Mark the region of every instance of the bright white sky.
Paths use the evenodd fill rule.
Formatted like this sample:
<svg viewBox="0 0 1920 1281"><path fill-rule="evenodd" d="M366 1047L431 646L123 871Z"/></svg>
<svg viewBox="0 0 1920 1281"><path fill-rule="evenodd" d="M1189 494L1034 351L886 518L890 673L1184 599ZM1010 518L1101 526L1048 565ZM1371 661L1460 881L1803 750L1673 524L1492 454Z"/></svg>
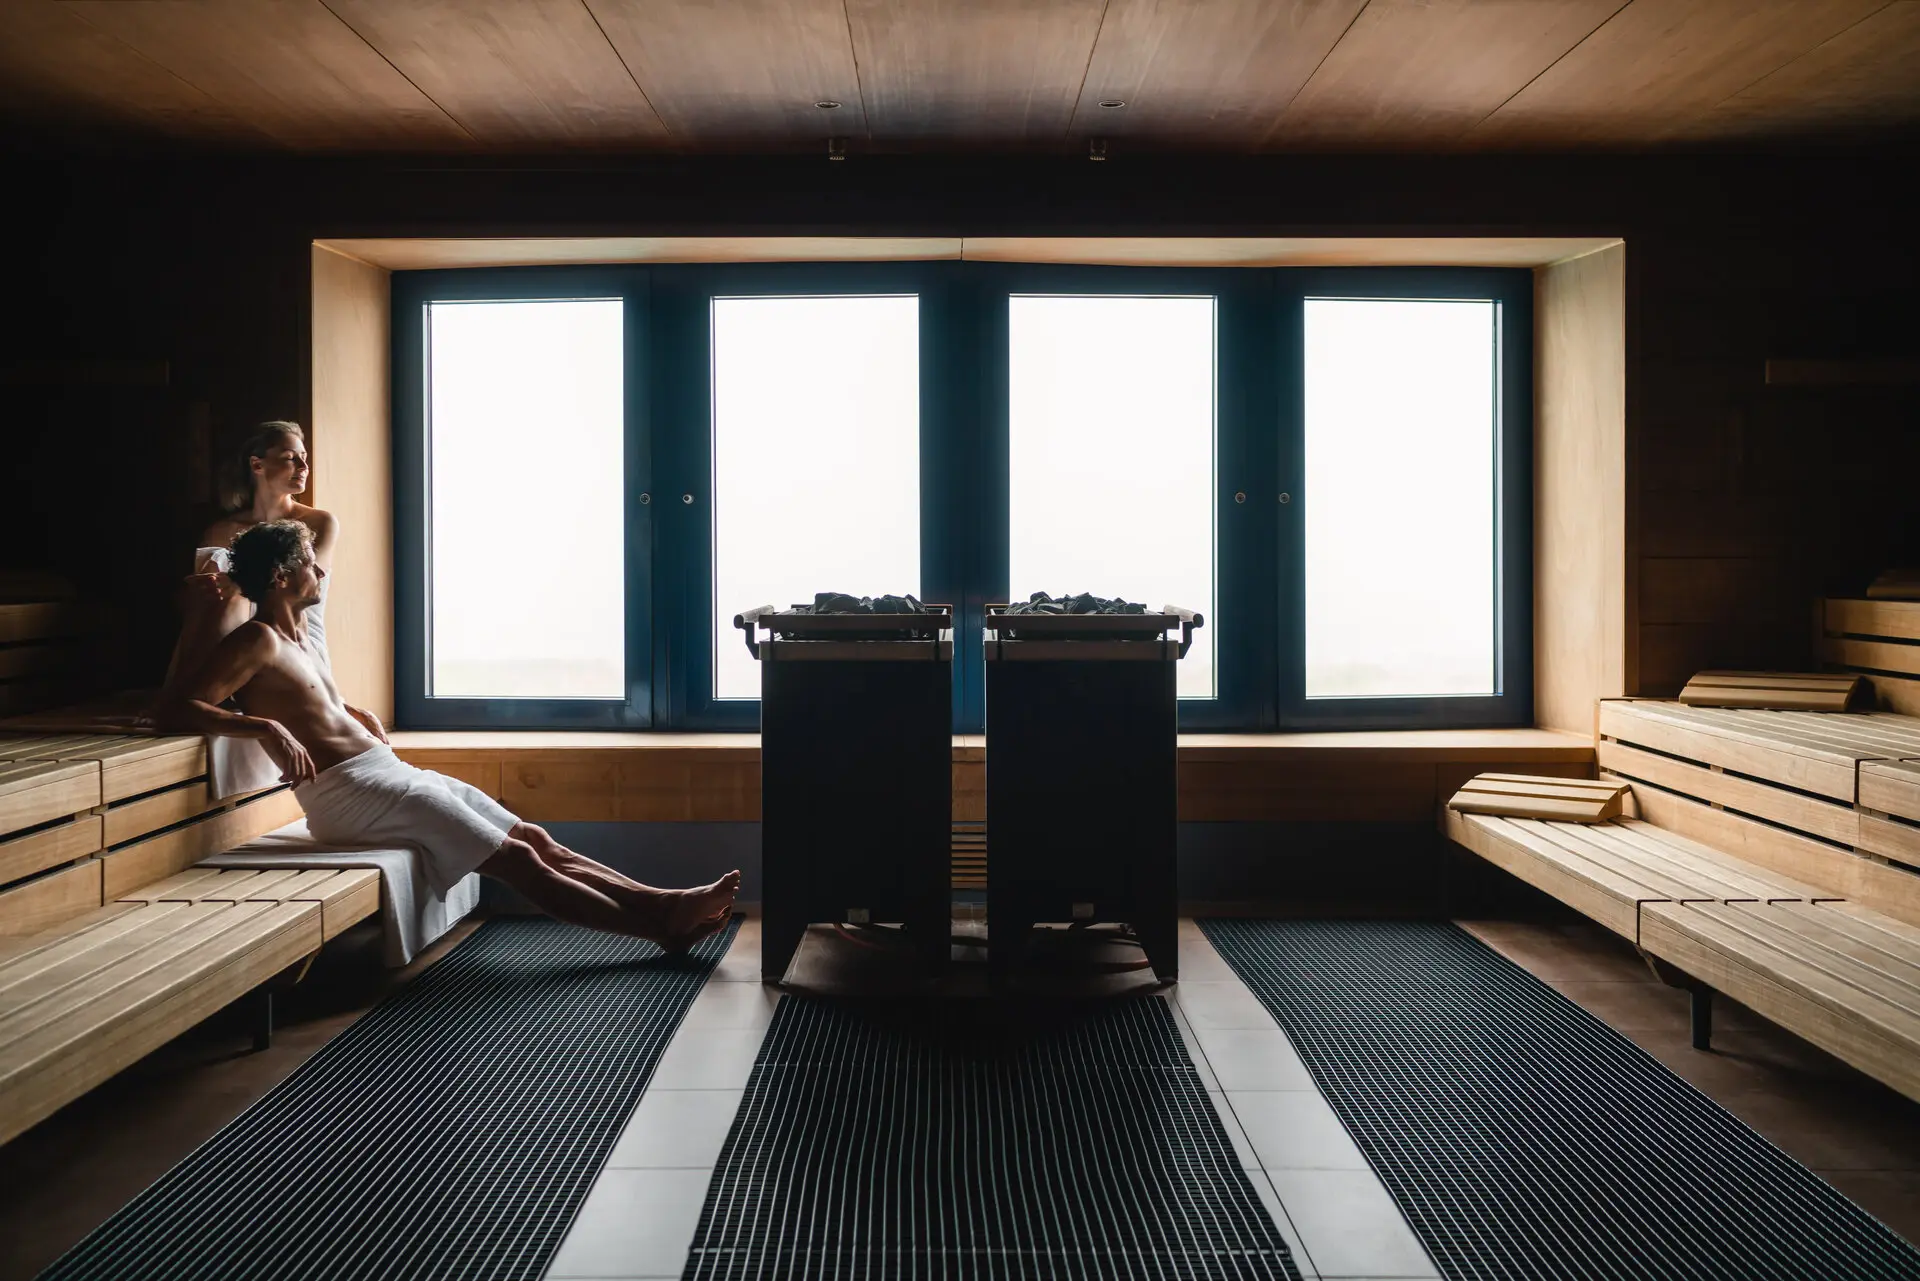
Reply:
<svg viewBox="0 0 1920 1281"><path fill-rule="evenodd" d="M1200 611L1209 620L1178 669L1177 688L1182 697L1213 697L1215 346L1215 303L1212 297L1015 296L1010 301L1010 595L1017 602L1037 591L1123 597L1155 609L1170 604Z"/></svg>
<svg viewBox="0 0 1920 1281"><path fill-rule="evenodd" d="M430 306L433 697L624 698L623 304L617 300L437 303Z"/></svg>
<svg viewBox="0 0 1920 1281"><path fill-rule="evenodd" d="M619 699L624 696L623 306L619 300L437 303L430 306L433 696ZM1309 299L1306 304L1306 474L1296 500L1305 504L1308 697L1468 695L1494 692L1495 305L1491 302ZM918 594L920 561L918 299L910 295L714 299L713 306L715 696L757 698L760 674L730 620L747 607L808 601L817 591ZM1010 301L1010 596L1080 591L1215 612L1215 305L1211 297L1014 296ZM1178 676L1183 698L1215 695L1213 628L1202 629Z"/></svg>
<svg viewBox="0 0 1920 1281"><path fill-rule="evenodd" d="M753 606L810 603L818 591L841 591L857 596L920 594L920 571L918 298L914 296L718 298L713 301L714 591L715 697L758 698L760 671L731 618Z"/></svg>
<svg viewBox="0 0 1920 1281"><path fill-rule="evenodd" d="M1309 697L1471 695L1495 692L1494 527L1496 308L1492 302L1307 299L1305 315L1305 469L1306 581L1306 692Z"/></svg>

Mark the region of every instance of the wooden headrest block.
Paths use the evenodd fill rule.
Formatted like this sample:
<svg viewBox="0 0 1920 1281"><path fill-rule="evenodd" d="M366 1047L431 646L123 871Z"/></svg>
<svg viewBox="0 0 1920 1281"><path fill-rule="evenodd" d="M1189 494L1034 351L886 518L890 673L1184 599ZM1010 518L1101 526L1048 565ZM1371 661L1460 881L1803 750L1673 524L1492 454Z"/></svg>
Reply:
<svg viewBox="0 0 1920 1281"><path fill-rule="evenodd" d="M1449 800L1449 807L1460 812L1590 823L1604 822L1620 816L1628 784L1605 781L1489 773L1473 777Z"/></svg>
<svg viewBox="0 0 1920 1281"><path fill-rule="evenodd" d="M1878 575L1866 591L1867 599L1884 600L1920 601L1920 568L1890 569Z"/></svg>
<svg viewBox="0 0 1920 1281"><path fill-rule="evenodd" d="M1861 675L1846 673L1794 673L1705 671L1696 674L1683 689L1678 700L1690 706L1828 712L1864 710L1872 706L1872 685Z"/></svg>

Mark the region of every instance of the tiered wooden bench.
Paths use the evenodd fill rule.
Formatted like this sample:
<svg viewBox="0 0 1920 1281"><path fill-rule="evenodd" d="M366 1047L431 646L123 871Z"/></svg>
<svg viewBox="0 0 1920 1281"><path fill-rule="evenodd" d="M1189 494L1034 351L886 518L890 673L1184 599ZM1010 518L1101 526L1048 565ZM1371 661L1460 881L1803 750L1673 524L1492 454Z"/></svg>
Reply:
<svg viewBox="0 0 1920 1281"><path fill-rule="evenodd" d="M46 734L0 737L0 1143L212 1013L308 957L344 927L379 910L378 873L370 869L318 872L215 871L194 864L299 818L300 809L286 788L215 802L210 796L204 743L200 738ZM262 1013L270 1020L270 997L262 997Z"/></svg>
<svg viewBox="0 0 1920 1281"><path fill-rule="evenodd" d="M1447 812L1445 826L1455 840L1632 940L1659 975L1695 993L1695 1042L1705 1048L1710 1034L1711 991L1723 991L1911 1097L1920 1098L1920 848L1920 718L1895 715L1706 709L1665 702L1611 699L1601 705L1597 754L1601 777L1631 785L1630 816L1597 825Z"/></svg>
<svg viewBox="0 0 1920 1281"><path fill-rule="evenodd" d="M1920 601L1837 598L1828 598L1820 603L1820 656L1829 667L1865 675L1875 689L1879 706L1885 710L1920 717Z"/></svg>

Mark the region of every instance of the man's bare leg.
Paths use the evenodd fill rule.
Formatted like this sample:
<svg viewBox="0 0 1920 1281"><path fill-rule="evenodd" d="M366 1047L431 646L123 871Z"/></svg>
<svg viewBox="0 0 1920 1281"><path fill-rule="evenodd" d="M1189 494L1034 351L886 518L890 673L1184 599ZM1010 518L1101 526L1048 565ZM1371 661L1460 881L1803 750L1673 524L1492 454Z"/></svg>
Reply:
<svg viewBox="0 0 1920 1281"><path fill-rule="evenodd" d="M585 882L619 904L644 913L657 913L666 916L666 938L680 939L712 932L706 926L718 928L731 908L731 894L719 906L714 906L714 890L726 885L737 891L738 875L736 871L707 886L681 890L664 889L646 885L559 843L543 827L522 821L508 835L529 844L545 863L570 879Z"/></svg>
<svg viewBox="0 0 1920 1281"><path fill-rule="evenodd" d="M527 842L510 836L478 870L509 885L545 913L566 922L656 942L672 948L683 948L722 925L738 887L738 872L696 891L655 891L674 895L673 901L646 905L619 902L598 886L570 876L550 864Z"/></svg>

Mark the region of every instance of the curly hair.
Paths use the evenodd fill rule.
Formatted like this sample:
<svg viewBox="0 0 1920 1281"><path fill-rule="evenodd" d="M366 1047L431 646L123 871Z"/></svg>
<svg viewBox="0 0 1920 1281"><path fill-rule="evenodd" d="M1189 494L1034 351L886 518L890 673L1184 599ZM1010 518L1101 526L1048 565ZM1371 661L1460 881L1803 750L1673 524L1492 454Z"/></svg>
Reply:
<svg viewBox="0 0 1920 1281"><path fill-rule="evenodd" d="M236 536L231 543L231 562L229 574L244 595L256 603L263 602L278 573L295 569L311 542L311 532L307 526L296 520L278 520L254 525Z"/></svg>

